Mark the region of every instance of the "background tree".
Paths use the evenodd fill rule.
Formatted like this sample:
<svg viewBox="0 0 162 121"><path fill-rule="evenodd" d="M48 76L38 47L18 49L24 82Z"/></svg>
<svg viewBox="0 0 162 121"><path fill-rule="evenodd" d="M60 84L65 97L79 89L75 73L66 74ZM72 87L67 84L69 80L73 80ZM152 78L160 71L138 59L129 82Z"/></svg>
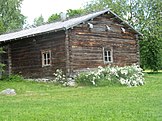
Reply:
<svg viewBox="0 0 162 121"><path fill-rule="evenodd" d="M85 13L86 12L82 9L68 9L66 13L67 18L71 18L77 16L79 16ZM48 19L49 24L50 23L61 19L61 15L62 11L61 13L57 14L59 13L52 14Z"/></svg>
<svg viewBox="0 0 162 121"><path fill-rule="evenodd" d="M162 1L160 0L150 0L148 4L145 4L147 10L144 10L148 13L143 17L145 17L145 18L143 21L145 25L141 31L143 32L145 36L144 35L143 41L140 42L141 48L141 61L143 65L141 66L145 66L145 67L150 69L154 71L155 71L159 70L162 66L162 50L161 52L162 44L162 31L161 33L162 27L162 21L161 16L162 18L161 7ZM145 16L147 15L147 17L146 18Z"/></svg>
<svg viewBox="0 0 162 121"><path fill-rule="evenodd" d="M25 22L25 15L24 17L21 13L20 7L21 7L22 0L0 0L0 34L13 30L17 29L21 29L23 26Z"/></svg>
<svg viewBox="0 0 162 121"><path fill-rule="evenodd" d="M25 18L27 18L21 14L21 10L20 9L22 1L23 0L0 0L0 34L2 34L6 32L10 32L11 30L20 29L22 28L25 22ZM0 72L2 72L2 67L5 65L0 62ZM4 53L4 52L2 48L0 48L0 54Z"/></svg>
<svg viewBox="0 0 162 121"><path fill-rule="evenodd" d="M69 18L77 16L81 16L84 12L84 10L82 9L70 9L68 10L67 11L67 15Z"/></svg>
<svg viewBox="0 0 162 121"><path fill-rule="evenodd" d="M35 26L39 26L44 24L44 19L42 15L38 16L40 17L34 19L34 24Z"/></svg>
<svg viewBox="0 0 162 121"><path fill-rule="evenodd" d="M60 20L61 16L60 18L60 14L54 13L56 14L52 14L48 19L49 24L50 23L56 21L56 20Z"/></svg>

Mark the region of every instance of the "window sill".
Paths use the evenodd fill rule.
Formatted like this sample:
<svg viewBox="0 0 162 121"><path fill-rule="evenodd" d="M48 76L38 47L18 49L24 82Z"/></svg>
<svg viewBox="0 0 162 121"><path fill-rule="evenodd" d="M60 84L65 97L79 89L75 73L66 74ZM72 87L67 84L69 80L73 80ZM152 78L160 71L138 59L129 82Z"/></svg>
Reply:
<svg viewBox="0 0 162 121"><path fill-rule="evenodd" d="M112 64L114 62L104 62L104 64Z"/></svg>
<svg viewBox="0 0 162 121"><path fill-rule="evenodd" d="M48 67L53 65L50 64L48 65L42 65L42 67Z"/></svg>

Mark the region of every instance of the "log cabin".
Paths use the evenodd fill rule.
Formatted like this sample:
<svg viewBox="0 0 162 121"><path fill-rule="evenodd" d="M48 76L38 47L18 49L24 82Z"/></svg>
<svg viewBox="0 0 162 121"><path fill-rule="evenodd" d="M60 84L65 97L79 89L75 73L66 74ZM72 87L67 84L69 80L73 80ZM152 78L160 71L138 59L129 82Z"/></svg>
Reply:
<svg viewBox="0 0 162 121"><path fill-rule="evenodd" d="M5 65L5 72L8 74L20 74L27 78L44 78L53 77L53 73L58 69L62 69L67 76L69 76L78 71L88 68L96 68L99 66L115 65L119 66L123 66L135 64L139 64L139 43L138 36L142 35L137 31L130 25L109 9L101 11L92 13L72 19L59 21L60 22L51 23L28 29L6 34L0 35L0 46L4 48L5 53L1 55L1 60Z"/></svg>

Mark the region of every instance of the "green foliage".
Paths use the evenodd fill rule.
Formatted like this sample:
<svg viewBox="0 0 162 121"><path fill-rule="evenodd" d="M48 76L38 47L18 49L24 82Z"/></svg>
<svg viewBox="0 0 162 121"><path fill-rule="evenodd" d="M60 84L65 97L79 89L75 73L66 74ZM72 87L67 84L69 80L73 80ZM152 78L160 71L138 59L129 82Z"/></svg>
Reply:
<svg viewBox="0 0 162 121"><path fill-rule="evenodd" d="M92 86L93 84L93 76L95 79L94 74L95 73L87 73L85 72L80 74L75 78L77 79L75 79L77 84L81 86ZM99 80L95 80L95 82L97 81ZM95 85L95 84L94 83L94 85Z"/></svg>
<svg viewBox="0 0 162 121"><path fill-rule="evenodd" d="M44 19L42 15L38 16L40 17L34 19L34 24L35 26L39 26L44 24Z"/></svg>
<svg viewBox="0 0 162 121"><path fill-rule="evenodd" d="M146 24L145 25L141 31L144 33L143 41L140 42L140 46L141 46L140 50L141 54L141 58L142 66L146 66L145 67L150 69L154 71L158 71L162 66L162 60L161 55L162 55L161 51L162 45L162 36L161 31L162 27L161 11L161 7L162 1L158 0L151 0L153 1L148 1L150 2L146 4L149 10L145 12L147 12L147 17L142 21Z"/></svg>
<svg viewBox="0 0 162 121"><path fill-rule="evenodd" d="M79 74L76 78L76 82L80 85L86 85L84 86L91 85L98 86L102 85L103 86L108 86L103 84L113 85L117 84L118 85L126 85L130 87L133 86L137 86L142 85L144 84L144 80L142 70L139 66L135 65L131 65L133 66L117 67L109 67L109 66L104 68L102 67L98 67L98 69L94 71L90 71Z"/></svg>
<svg viewBox="0 0 162 121"><path fill-rule="evenodd" d="M1 80L2 81L6 81L19 82L24 80L25 79L21 76L19 75L15 75L14 74L7 76L3 76Z"/></svg>
<svg viewBox="0 0 162 121"><path fill-rule="evenodd" d="M50 23L56 21L56 20L60 20L60 14L54 13L56 14L52 14L48 19L49 24Z"/></svg>
<svg viewBox="0 0 162 121"><path fill-rule="evenodd" d="M87 12L98 11L98 10L109 9L114 10L112 11L118 14L118 15L124 19L124 17L128 14L129 10L130 12L129 7L130 9L129 4L127 0L92 0L91 2L87 3L84 7Z"/></svg>
<svg viewBox="0 0 162 121"><path fill-rule="evenodd" d="M3 23L1 19L0 22L0 34L4 32L5 30L4 24Z"/></svg>
<svg viewBox="0 0 162 121"><path fill-rule="evenodd" d="M5 50L4 52L2 47L0 47L0 54L6 53L5 52Z"/></svg>
<svg viewBox="0 0 162 121"><path fill-rule="evenodd" d="M113 80L107 79L105 79L107 78L102 76L104 75L99 75L96 77L95 73L88 73L85 72L80 74L76 77L76 83L80 86L121 86L121 84L117 81L116 81L114 77Z"/></svg>
<svg viewBox="0 0 162 121"><path fill-rule="evenodd" d="M53 80L49 81L51 82L58 83L58 84L62 84L66 83L66 80L65 75L64 75L62 70L59 69L58 68L54 74L54 76L55 76Z"/></svg>
<svg viewBox="0 0 162 121"><path fill-rule="evenodd" d="M25 17L21 14L20 8L21 6L22 0L0 0L0 34L16 29L20 29L22 28L25 21Z"/></svg>
<svg viewBox="0 0 162 121"><path fill-rule="evenodd" d="M160 49L160 57L161 63L162 63L162 46ZM162 64L161 64L160 65L160 70L162 69L162 65L161 67ZM160 45L162 45L161 43Z"/></svg>
<svg viewBox="0 0 162 121"><path fill-rule="evenodd" d="M71 9L67 10L67 11L66 15L67 13L67 17L69 17L69 18L82 15L84 12L84 10L82 9L78 9L72 10L74 9ZM50 23L61 19L61 15L60 14L62 13L57 14L59 13L54 13L56 14L52 14L48 19L49 24Z"/></svg>
<svg viewBox="0 0 162 121"><path fill-rule="evenodd" d="M147 38L143 39L144 40L140 42L141 47L140 50L142 53L141 52L141 57L142 67L148 69L150 69L154 71L159 71L157 70L161 69L162 65L161 67L162 64L161 55L160 47L161 49L160 41L158 41L158 39L150 34L149 35L148 33Z"/></svg>
<svg viewBox="0 0 162 121"><path fill-rule="evenodd" d="M83 14L84 12L84 10L82 9L76 9L72 10L74 9L70 9L68 10L67 11L67 16L71 18L72 17L79 16Z"/></svg>

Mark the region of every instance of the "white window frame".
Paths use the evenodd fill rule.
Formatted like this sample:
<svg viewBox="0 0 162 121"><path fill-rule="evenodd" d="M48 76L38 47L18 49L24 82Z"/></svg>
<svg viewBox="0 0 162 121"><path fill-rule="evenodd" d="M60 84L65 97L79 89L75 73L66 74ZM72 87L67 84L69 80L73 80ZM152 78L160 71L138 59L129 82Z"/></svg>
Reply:
<svg viewBox="0 0 162 121"><path fill-rule="evenodd" d="M113 49L111 48L103 48L103 60L105 64L109 63L113 63ZM105 53L106 53L106 54L105 55ZM107 59L106 60L106 58L107 58Z"/></svg>
<svg viewBox="0 0 162 121"><path fill-rule="evenodd" d="M43 50L42 52L41 50L42 62L42 67L49 66L51 65L51 50ZM48 56L49 54L49 58Z"/></svg>

